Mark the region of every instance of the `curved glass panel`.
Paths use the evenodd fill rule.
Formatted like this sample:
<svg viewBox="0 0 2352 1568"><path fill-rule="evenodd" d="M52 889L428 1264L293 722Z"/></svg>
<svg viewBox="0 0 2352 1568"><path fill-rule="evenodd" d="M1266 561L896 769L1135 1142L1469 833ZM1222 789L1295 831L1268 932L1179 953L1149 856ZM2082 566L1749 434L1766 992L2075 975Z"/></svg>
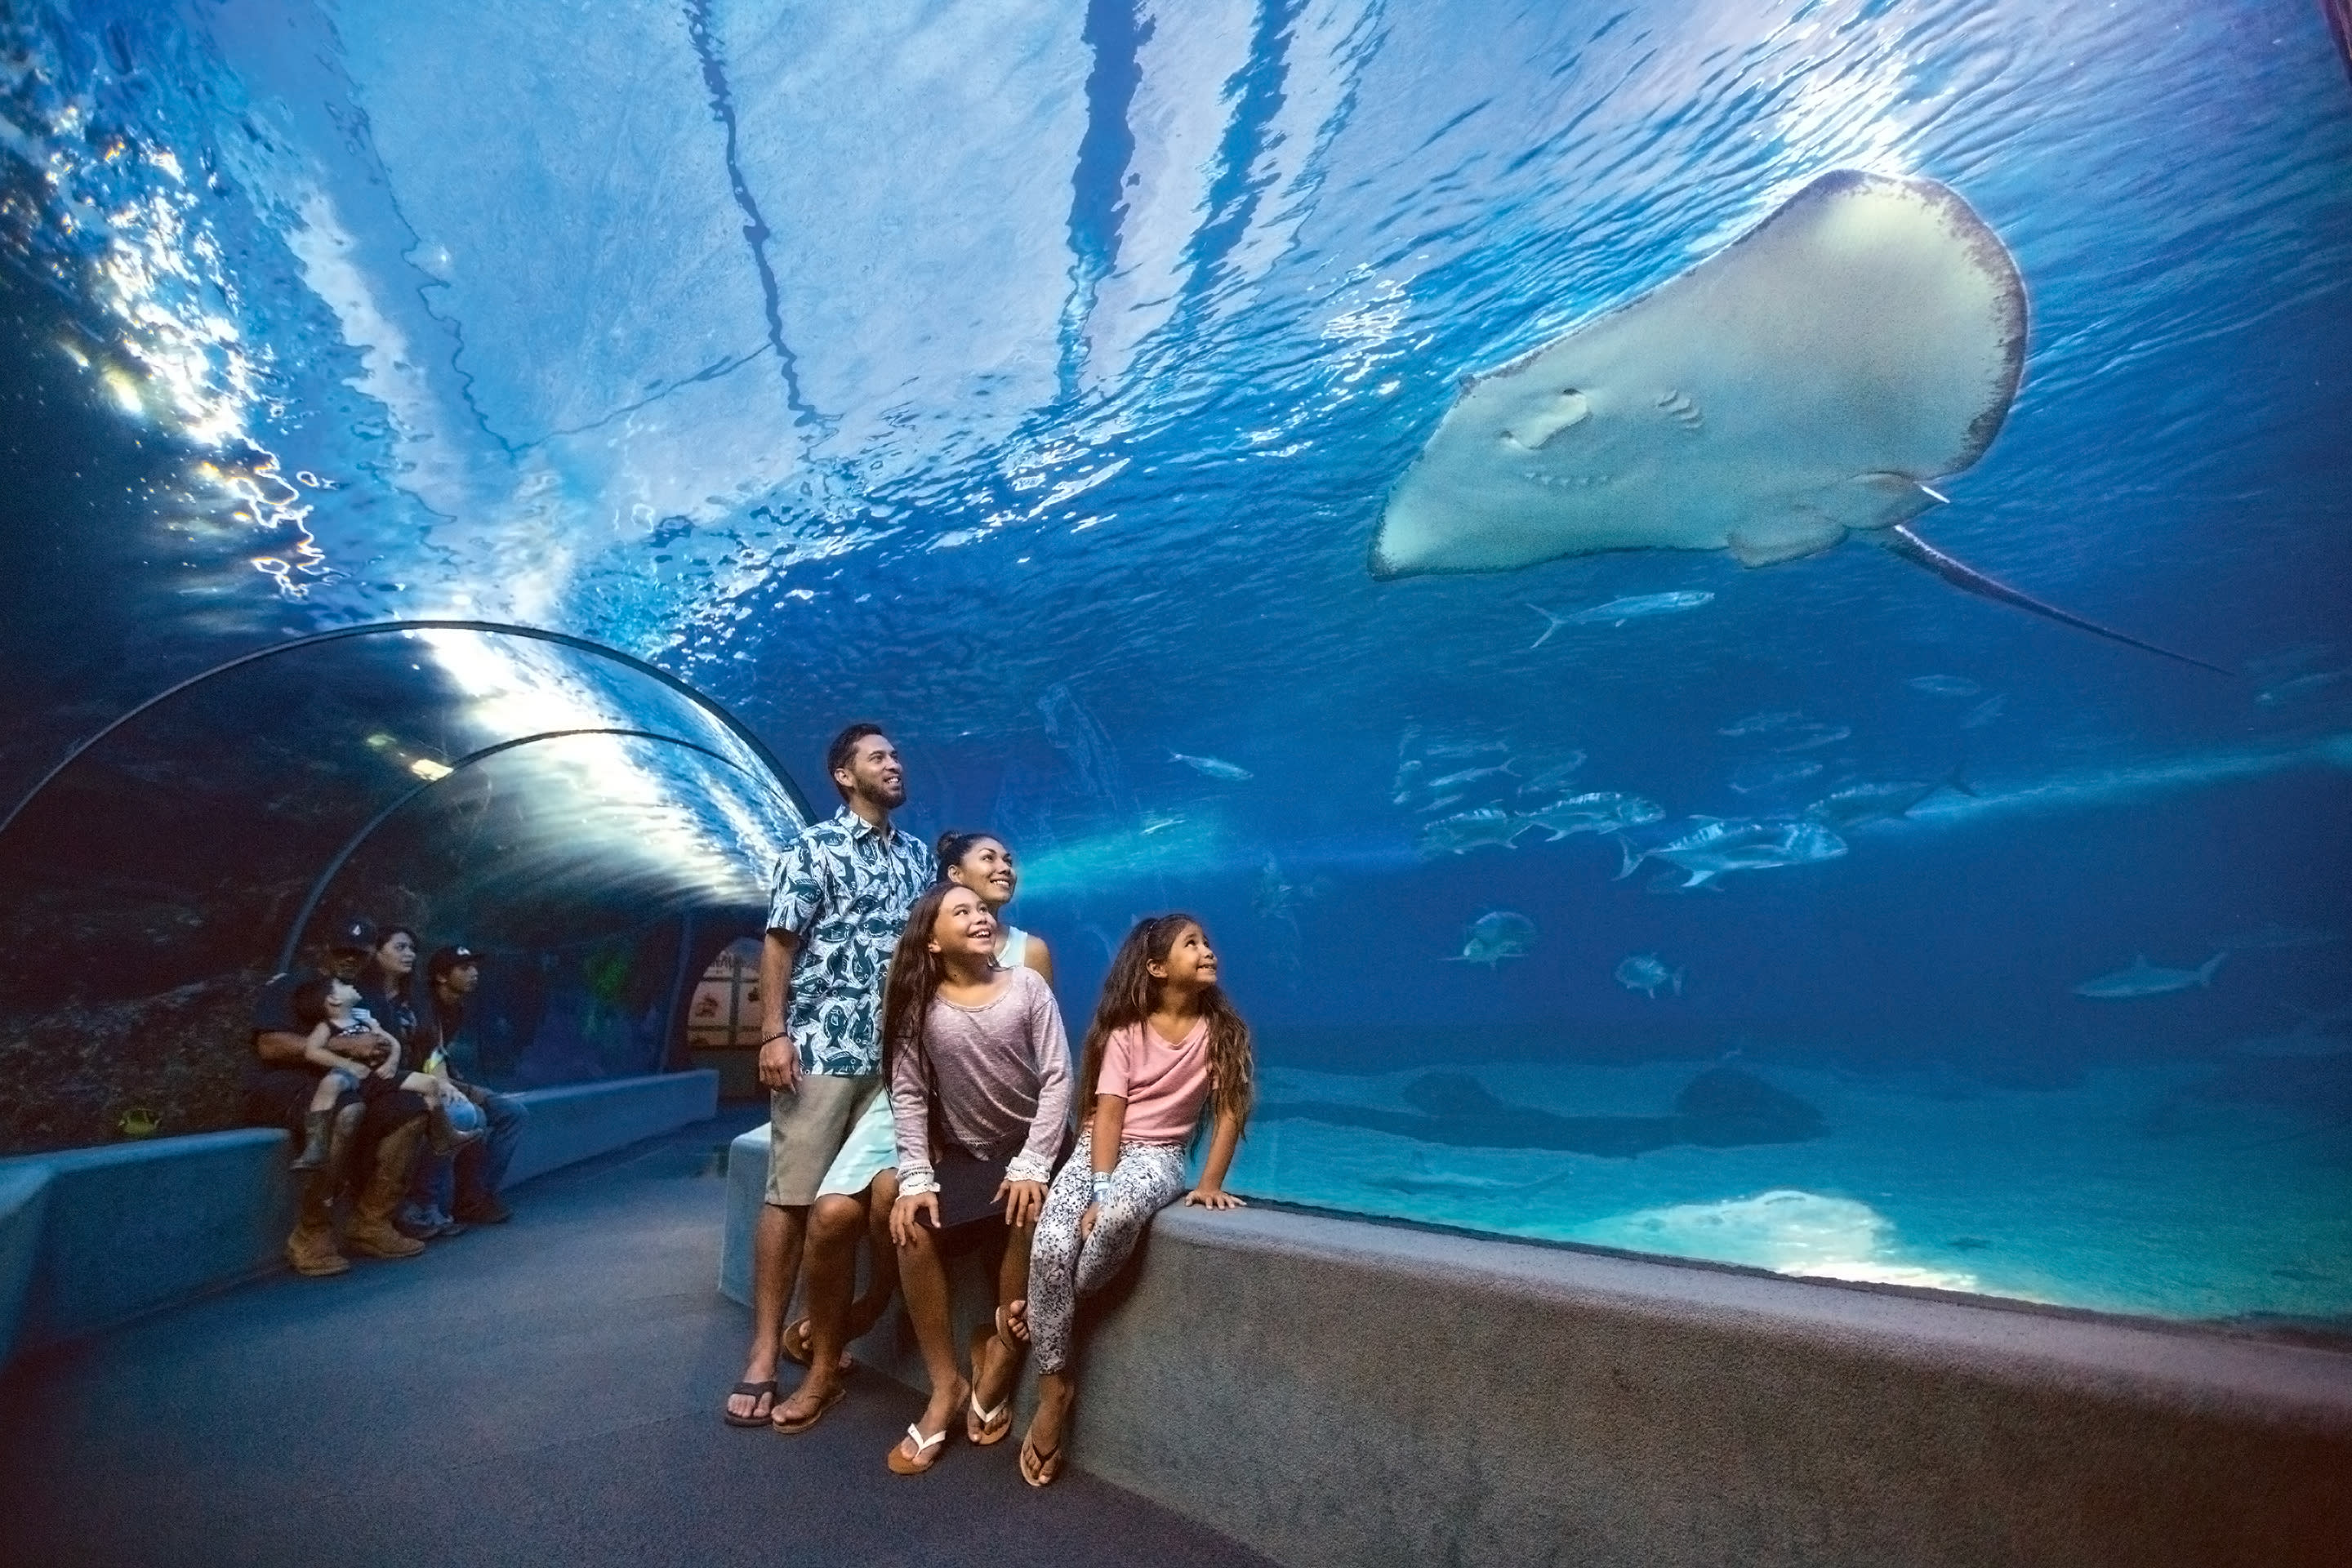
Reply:
<svg viewBox="0 0 2352 1568"><path fill-rule="evenodd" d="M458 940L537 970L559 952L626 965L604 978L607 1025L625 988L659 1000L631 1011L628 1038L566 1054L513 1020L492 985L482 1030L507 1042L483 1069L533 1082L660 1066L677 960L676 918L692 910L762 904L768 868L805 810L767 758L712 708L611 653L509 632L446 628L351 635L235 665L131 715L64 766L0 834L0 903L9 909L15 957L0 976L13 1074L37 1084L65 1039L143 1043L126 1058L89 1060L78 1093L25 1097L23 1117L67 1119L11 1129L17 1143L68 1141L130 1106L179 1132L230 1121L253 984L337 923L356 916L415 925L428 946ZM655 927L670 932L636 956Z"/></svg>
<svg viewBox="0 0 2352 1568"><path fill-rule="evenodd" d="M5 445L9 774L94 712L271 636L382 617L490 616L572 632L643 656L714 695L803 769L845 720L886 721L909 763L909 826L994 824L1026 862L1017 921L1052 942L1075 1026L1132 915L1181 904L1207 919L1261 1045L1265 1100L1236 1178L1260 1196L1516 1235L2169 1316L2343 1326L2352 1311L2343 1169L2352 1129L2352 100L2336 4L2054 7L2015 0L1636 0L1599 9L1479 0L608 7L590 29L556 0L357 7L62 1L6 15L0 237L22 437ZM85 857L27 889L20 991L79 963L160 984L277 941L322 866L429 761L581 721L521 654L484 672L419 642L420 710L385 677L207 700L41 830ZM717 763L596 741L674 781L658 834L549 874L602 942L642 941L683 898L663 834L716 835L708 897L747 897L714 864L762 865ZM436 788L390 816L320 903L362 897L492 797ZM257 875L197 802L280 801ZM481 762L585 789L601 776L567 741ZM505 920L559 842L524 835L513 882L462 894ZM717 742L615 688L593 722ZM743 930L714 920L683 942L685 982ZM625 1056L610 1007L573 1034Z"/></svg>

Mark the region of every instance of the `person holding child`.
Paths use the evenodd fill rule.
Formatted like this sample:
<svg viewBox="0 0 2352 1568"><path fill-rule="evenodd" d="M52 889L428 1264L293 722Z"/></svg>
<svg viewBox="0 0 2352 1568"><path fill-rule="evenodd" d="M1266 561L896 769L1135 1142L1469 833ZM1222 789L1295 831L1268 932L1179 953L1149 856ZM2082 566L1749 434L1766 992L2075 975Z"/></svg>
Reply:
<svg viewBox="0 0 2352 1568"><path fill-rule="evenodd" d="M1033 1488L1049 1485L1060 1473L1074 1390L1069 1366L1076 1298L1098 1291L1120 1270L1156 1212L1177 1200L1216 1209L1243 1206L1223 1185L1253 1104L1254 1079L1251 1031L1218 985L1217 958L1199 921L1178 912L1139 921L1116 953L1082 1051L1078 1092L1082 1127L1069 1160L1054 1181L1034 1235L1026 1301L1014 1302L1003 1323L1015 1337L1034 1340L1040 1375L1038 1408L1024 1439L1019 1460L1023 1477ZM1189 1148L1196 1142L1204 1106L1213 1106L1214 1129L1199 1184L1185 1191Z"/></svg>
<svg viewBox="0 0 2352 1568"><path fill-rule="evenodd" d="M1001 1217L1007 1237L997 1265L997 1329L1004 1328L1007 1310L1025 1295L1032 1233L1066 1136L1070 1086L1066 1037L1051 989L1034 969L998 967L999 926L985 900L958 882L940 882L917 900L891 963L883 1007L883 1067L896 1122L898 1192L890 1220L906 1302L929 1375L930 1401L886 1461L896 1474L920 1474L935 1464L960 1413L970 1441L985 1446L1008 1433L1018 1353L1011 1340L995 1331L976 1340L971 1379L959 1367L940 1249L942 1234L973 1223Z"/></svg>
<svg viewBox="0 0 2352 1568"><path fill-rule="evenodd" d="M381 1026L362 1005L362 994L353 984L331 976L317 976L297 987L291 1002L296 1019L309 1027L303 1048L304 1059L321 1069L305 1120L304 1144L290 1168L309 1172L328 1164L333 1117L340 1104L367 1100L392 1088L417 1096L426 1107L436 1151L451 1152L480 1135L480 1114L436 1075L406 1068L398 1039ZM374 1065L354 1058L366 1056Z"/></svg>

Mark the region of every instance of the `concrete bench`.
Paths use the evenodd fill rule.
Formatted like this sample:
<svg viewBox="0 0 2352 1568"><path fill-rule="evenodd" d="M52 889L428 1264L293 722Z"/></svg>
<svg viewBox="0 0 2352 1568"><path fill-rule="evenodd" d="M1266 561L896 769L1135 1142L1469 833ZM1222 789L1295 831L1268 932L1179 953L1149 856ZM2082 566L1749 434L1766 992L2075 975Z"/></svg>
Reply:
<svg viewBox="0 0 2352 1568"><path fill-rule="evenodd" d="M1073 1459L1087 1469L1292 1563L1574 1563L1592 1568L1739 1563L1753 1568L1968 1568L2018 1564L2279 1568L2352 1562L2352 1355L2147 1323L1482 1238L1258 1207L1230 1214L1171 1208L1159 1215L1140 1258L1085 1332ZM764 1127L731 1145L721 1290L745 1300L768 1142ZM924 1384L908 1327L895 1308L855 1353L911 1388ZM959 1344L987 1314L989 1284L969 1259L954 1275Z"/></svg>
<svg viewBox="0 0 2352 1568"><path fill-rule="evenodd" d="M0 1160L0 1358L100 1331L142 1313L282 1267L281 1247L291 1224L294 1189L286 1132L249 1129L102 1146ZM509 1184L715 1115L718 1074L699 1071L556 1087L519 1094L530 1115L509 1173Z"/></svg>

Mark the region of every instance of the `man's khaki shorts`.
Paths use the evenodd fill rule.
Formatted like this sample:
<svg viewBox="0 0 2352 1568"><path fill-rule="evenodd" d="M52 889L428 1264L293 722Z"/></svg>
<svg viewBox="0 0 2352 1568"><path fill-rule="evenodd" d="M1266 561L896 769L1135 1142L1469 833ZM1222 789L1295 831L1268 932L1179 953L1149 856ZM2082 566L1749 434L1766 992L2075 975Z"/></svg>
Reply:
<svg viewBox="0 0 2352 1568"><path fill-rule="evenodd" d="M813 1205L826 1172L845 1140L852 1121L878 1083L877 1075L839 1076L803 1073L793 1089L772 1091L772 1142L764 1202L778 1206L801 1207Z"/></svg>

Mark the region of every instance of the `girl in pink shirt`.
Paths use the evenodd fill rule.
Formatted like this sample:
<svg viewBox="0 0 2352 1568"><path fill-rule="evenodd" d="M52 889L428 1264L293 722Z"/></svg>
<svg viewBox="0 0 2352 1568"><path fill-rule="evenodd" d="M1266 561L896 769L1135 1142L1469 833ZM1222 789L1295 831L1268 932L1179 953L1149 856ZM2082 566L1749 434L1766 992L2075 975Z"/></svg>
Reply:
<svg viewBox="0 0 2352 1568"><path fill-rule="evenodd" d="M1114 958L1083 1050L1078 1097L1082 1129L1072 1154L1051 1184L1032 1243L1027 1299L1005 1313L1013 1333L1035 1340L1040 1405L1023 1443L1019 1465L1028 1484L1042 1488L1058 1476L1073 1386L1067 1369L1075 1298L1099 1290L1123 1266L1154 1214L1178 1199L1213 1208L1243 1206L1223 1185L1252 1104L1253 1071L1249 1028L1217 985L1217 960L1199 922L1188 914L1171 914L1139 921ZM1213 1101L1214 1131L1200 1185L1185 1193L1185 1170L1205 1104Z"/></svg>

